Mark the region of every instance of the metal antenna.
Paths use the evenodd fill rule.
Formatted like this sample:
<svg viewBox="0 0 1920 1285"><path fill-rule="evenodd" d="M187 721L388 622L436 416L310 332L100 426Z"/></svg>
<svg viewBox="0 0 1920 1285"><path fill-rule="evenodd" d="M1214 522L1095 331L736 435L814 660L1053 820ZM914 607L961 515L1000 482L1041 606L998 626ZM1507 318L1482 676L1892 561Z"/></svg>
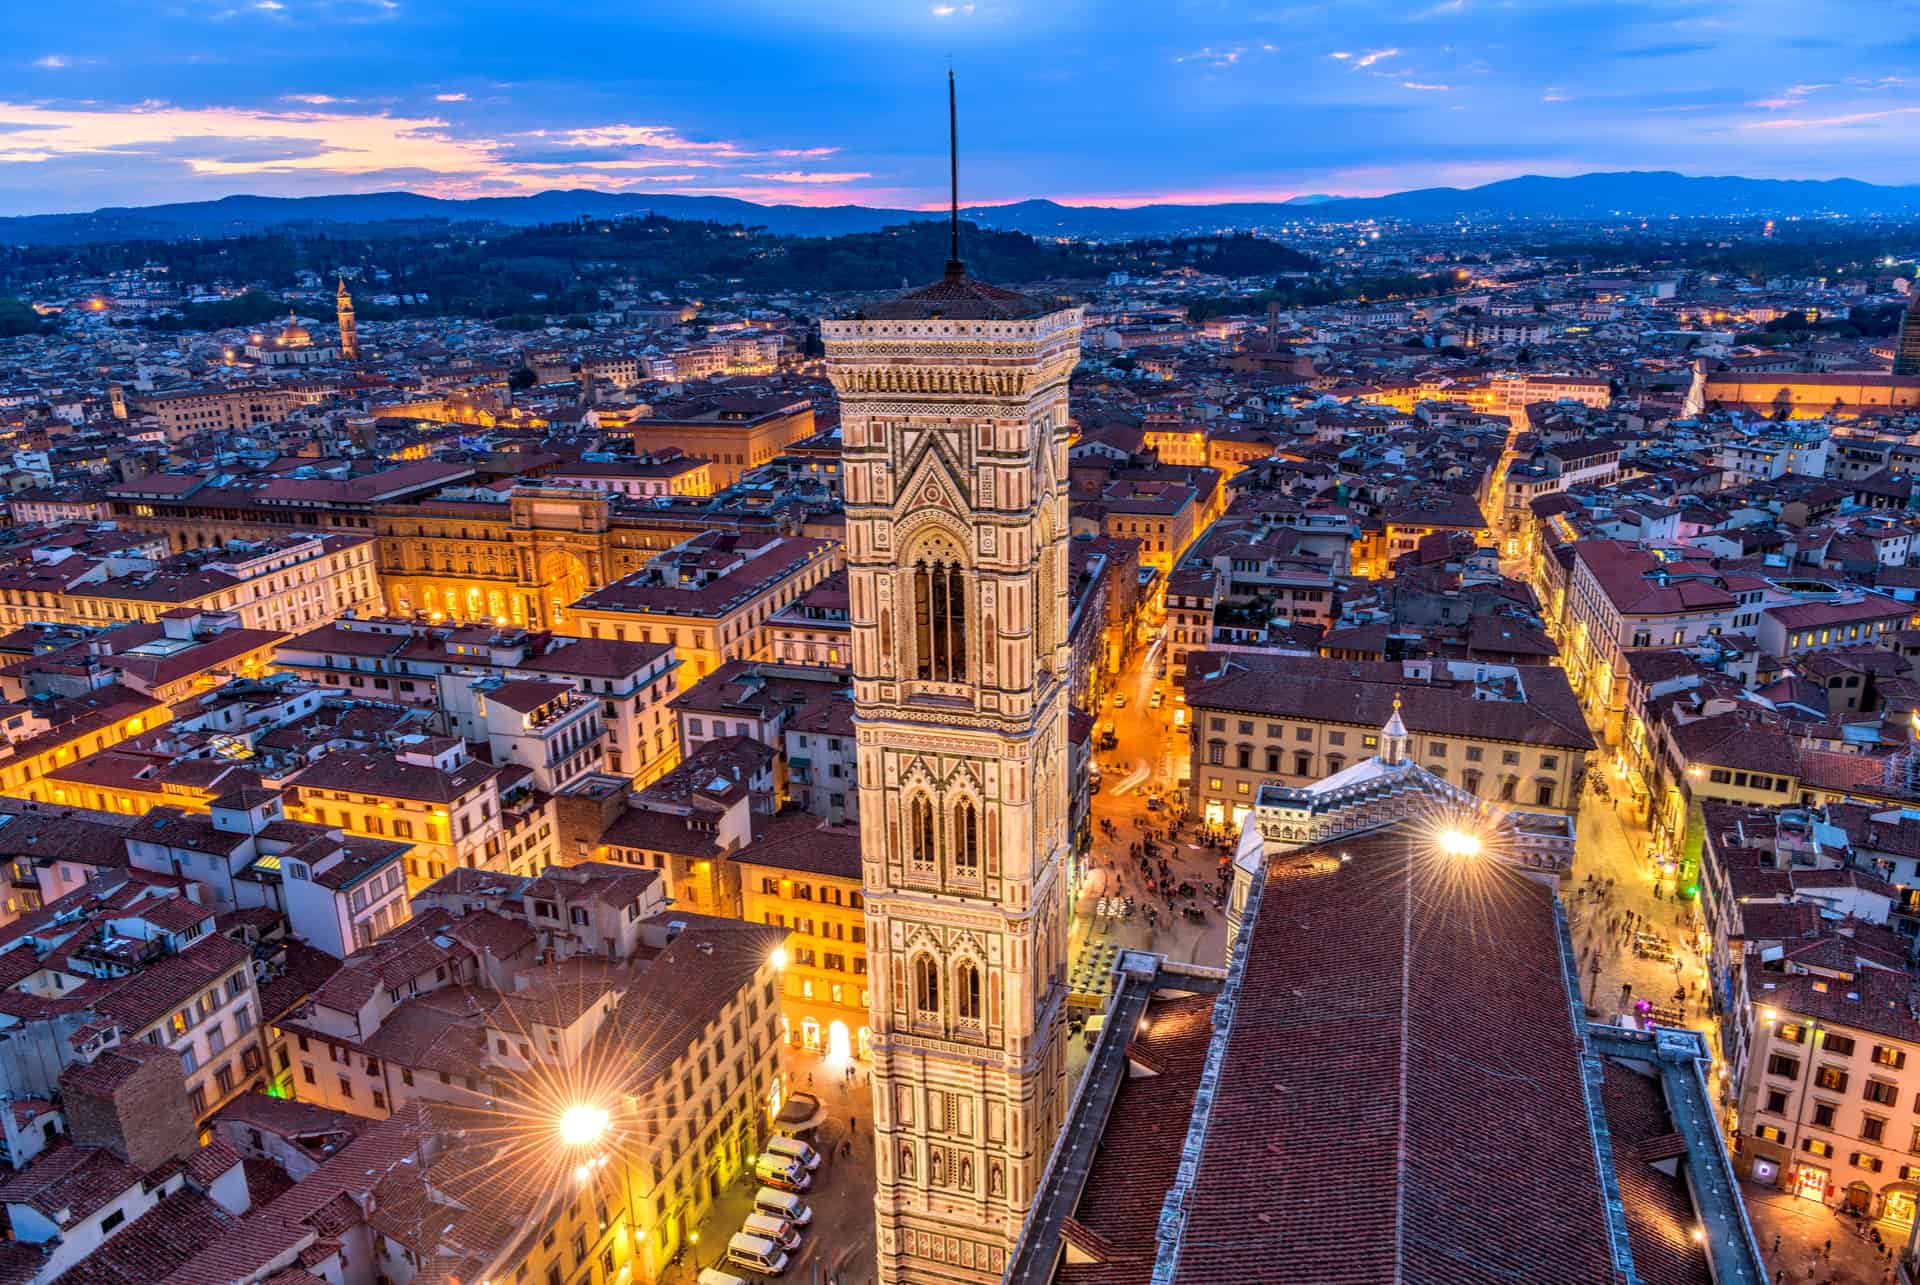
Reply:
<svg viewBox="0 0 1920 1285"><path fill-rule="evenodd" d="M954 74L950 65L949 73L950 161L950 257L945 269L948 277L959 277L965 272L958 253L958 225L957 128L957 111L955 93Z"/></svg>

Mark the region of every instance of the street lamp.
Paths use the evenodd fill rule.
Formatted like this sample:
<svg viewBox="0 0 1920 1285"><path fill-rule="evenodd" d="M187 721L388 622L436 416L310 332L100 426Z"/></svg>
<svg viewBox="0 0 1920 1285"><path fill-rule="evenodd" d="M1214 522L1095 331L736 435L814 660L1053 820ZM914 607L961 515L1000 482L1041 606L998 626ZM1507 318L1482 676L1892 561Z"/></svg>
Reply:
<svg viewBox="0 0 1920 1285"><path fill-rule="evenodd" d="M605 1109L589 1103L580 1103L569 1107L561 1114L558 1127L562 1142L569 1147L586 1147L596 1144L606 1131L609 1121L609 1113Z"/></svg>
<svg viewBox="0 0 1920 1285"><path fill-rule="evenodd" d="M769 957L769 961L776 970L784 969L788 963L788 953L784 947L776 947Z"/></svg>
<svg viewBox="0 0 1920 1285"><path fill-rule="evenodd" d="M1484 848L1480 837L1467 831L1455 828L1448 828L1438 833L1437 842L1440 850L1443 854L1454 857L1467 858L1478 856Z"/></svg>

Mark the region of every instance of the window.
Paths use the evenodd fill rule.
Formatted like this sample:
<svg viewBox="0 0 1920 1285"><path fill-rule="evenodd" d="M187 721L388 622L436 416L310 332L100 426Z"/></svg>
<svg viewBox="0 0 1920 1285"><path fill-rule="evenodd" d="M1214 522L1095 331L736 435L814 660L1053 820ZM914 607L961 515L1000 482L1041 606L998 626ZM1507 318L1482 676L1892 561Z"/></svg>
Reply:
<svg viewBox="0 0 1920 1285"><path fill-rule="evenodd" d="M939 969L933 958L925 953L915 957L913 964L913 995L916 1012L921 1018L937 1018L939 1014Z"/></svg>
<svg viewBox="0 0 1920 1285"><path fill-rule="evenodd" d="M1870 1078L1866 1083L1863 1096L1868 1100L1884 1105L1891 1106L1897 1102L1898 1093L1896 1085L1890 1082Z"/></svg>
<svg viewBox="0 0 1920 1285"><path fill-rule="evenodd" d="M911 860L918 865L931 866L935 860L934 821L932 801L926 795L916 795L909 806L910 844Z"/></svg>
<svg viewBox="0 0 1920 1285"><path fill-rule="evenodd" d="M1831 1056L1842 1057L1852 1056L1856 1047L1855 1039L1827 1031L1822 1042L1822 1047L1825 1053Z"/></svg>
<svg viewBox="0 0 1920 1285"><path fill-rule="evenodd" d="M1820 1088L1835 1092L1845 1092L1850 1078L1846 1071L1841 1068L1830 1065L1823 1065L1819 1069L1814 1083Z"/></svg>
<svg viewBox="0 0 1920 1285"><path fill-rule="evenodd" d="M1836 1117L1836 1108L1835 1104L1817 1101L1811 1114L1812 1123L1817 1127L1824 1128L1832 1128Z"/></svg>
<svg viewBox="0 0 1920 1285"><path fill-rule="evenodd" d="M1906 1058L1905 1051L1892 1046L1876 1045L1873 1050L1872 1060L1877 1064L1895 1069L1903 1069Z"/></svg>
<svg viewBox="0 0 1920 1285"><path fill-rule="evenodd" d="M962 798L956 806L954 816L954 866L957 873L970 878L979 874L979 843L977 810L970 799Z"/></svg>
<svg viewBox="0 0 1920 1285"><path fill-rule="evenodd" d="M1784 1143L1785 1139L1784 1131L1775 1125L1760 1125L1754 1131L1755 1137L1774 1143ZM1920 1151L1920 1146L1915 1148Z"/></svg>
<svg viewBox="0 0 1920 1285"><path fill-rule="evenodd" d="M1783 1023L1778 1029L1776 1034L1778 1039L1795 1044L1801 1044L1805 1042L1806 1034L1804 1026L1799 1023Z"/></svg>
<svg viewBox="0 0 1920 1285"><path fill-rule="evenodd" d="M120 1225L125 1219L125 1212L121 1209L116 1209L101 1220L100 1227L101 1233L109 1232Z"/></svg>
<svg viewBox="0 0 1920 1285"><path fill-rule="evenodd" d="M1867 1115L1863 1117L1861 1137L1869 1141L1877 1143L1883 1141L1887 1121L1883 1117Z"/></svg>
<svg viewBox="0 0 1920 1285"><path fill-rule="evenodd" d="M965 588L964 573L956 563L922 561L916 564L913 574L916 674L921 680L944 682L966 681Z"/></svg>
<svg viewBox="0 0 1920 1285"><path fill-rule="evenodd" d="M1768 1074L1788 1079L1797 1079L1799 1071L1799 1062L1797 1058L1779 1054L1774 1054L1769 1057L1767 1070Z"/></svg>
<svg viewBox="0 0 1920 1285"><path fill-rule="evenodd" d="M956 1016L960 1022L979 1024L982 1020L981 978L978 967L970 960L963 958L955 968L955 998Z"/></svg>
<svg viewBox="0 0 1920 1285"><path fill-rule="evenodd" d="M1782 1115L1788 1111L1789 1096L1784 1090L1770 1089L1766 1093L1765 1104L1762 1109L1769 1114Z"/></svg>
<svg viewBox="0 0 1920 1285"><path fill-rule="evenodd" d="M1832 1144L1822 1139L1808 1138L1803 1141L1802 1150L1817 1157L1830 1158L1834 1153Z"/></svg>
<svg viewBox="0 0 1920 1285"><path fill-rule="evenodd" d="M1880 1172L1883 1166L1883 1162L1880 1158L1867 1153L1853 1153L1850 1159L1854 1167L1870 1172Z"/></svg>

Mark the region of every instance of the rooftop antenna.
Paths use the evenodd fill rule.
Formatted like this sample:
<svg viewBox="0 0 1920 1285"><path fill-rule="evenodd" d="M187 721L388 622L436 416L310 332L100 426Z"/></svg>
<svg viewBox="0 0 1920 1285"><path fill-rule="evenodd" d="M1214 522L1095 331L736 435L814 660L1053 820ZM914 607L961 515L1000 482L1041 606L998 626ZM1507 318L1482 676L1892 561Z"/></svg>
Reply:
<svg viewBox="0 0 1920 1285"><path fill-rule="evenodd" d="M950 64L949 71L950 174L950 254L945 273L949 279L956 279L964 275L964 267L959 258L958 249L958 188L957 165L957 113L955 93L954 73Z"/></svg>

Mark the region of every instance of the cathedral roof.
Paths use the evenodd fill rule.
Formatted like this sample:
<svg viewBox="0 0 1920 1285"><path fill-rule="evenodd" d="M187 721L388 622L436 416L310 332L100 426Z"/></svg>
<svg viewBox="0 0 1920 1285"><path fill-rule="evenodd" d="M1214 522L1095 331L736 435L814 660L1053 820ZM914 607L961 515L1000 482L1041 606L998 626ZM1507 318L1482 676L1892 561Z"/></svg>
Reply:
<svg viewBox="0 0 1920 1285"><path fill-rule="evenodd" d="M1052 309L1046 304L1020 293L969 278L958 263L951 263L941 280L903 293L893 298L866 305L857 314L860 318L879 320L1021 320L1041 316Z"/></svg>

